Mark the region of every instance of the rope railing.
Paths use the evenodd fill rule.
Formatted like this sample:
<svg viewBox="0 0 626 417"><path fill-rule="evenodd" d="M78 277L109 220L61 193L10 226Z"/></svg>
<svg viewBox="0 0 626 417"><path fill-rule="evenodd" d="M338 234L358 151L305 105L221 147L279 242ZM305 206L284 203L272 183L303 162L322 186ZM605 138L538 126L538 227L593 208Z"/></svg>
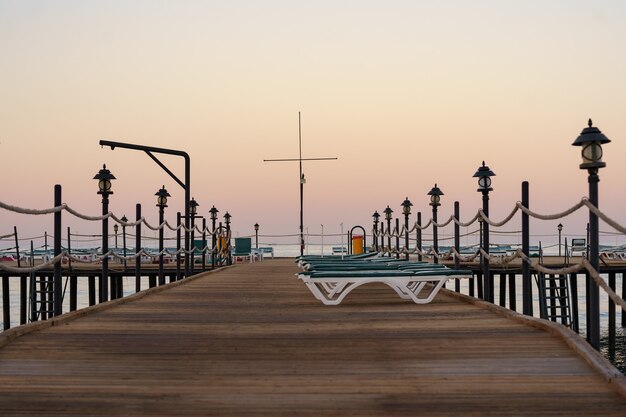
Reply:
<svg viewBox="0 0 626 417"><path fill-rule="evenodd" d="M590 211L591 211L609 225L620 232L626 234L626 228L615 221L599 210L599 209L589 202L589 200L585 198L582 202L584 205L588 207Z"/></svg>
<svg viewBox="0 0 626 417"><path fill-rule="evenodd" d="M0 270L15 273L25 273L36 272L51 266L63 259L68 259L78 263L87 264L101 263L105 259L110 257L124 261L134 260L143 256L154 259L158 258L162 255L166 255L175 256L181 254L192 254L205 253L210 251L208 244L201 248L194 248L188 251L183 248L173 252L165 249L156 253L151 253L144 249L131 255L125 256L120 255L113 250L110 250L103 254L92 253L84 254L91 257L91 259L82 258L71 254L67 251L63 251L58 255L43 263L33 267L15 267L9 266L0 262Z"/></svg>
<svg viewBox="0 0 626 417"><path fill-rule="evenodd" d="M85 254L91 257L91 259L86 259L72 255L66 249L58 255L36 266L28 267L15 267L9 266L0 262L0 270L15 273L27 273L36 272L51 266L64 259L68 259L78 263L89 264L99 263L110 257L126 261L136 259L142 256L151 257L153 260L163 255L175 256L179 254L190 254L205 253L210 250L208 243L202 248L193 248L188 251L182 248L174 252L164 249L156 253L150 253L146 250L142 248L139 252L126 256L119 255L112 249L103 254L91 253ZM218 235L229 240L231 236L231 231L221 232ZM221 248L220 253L227 253L229 249L230 245L225 245Z"/></svg>
<svg viewBox="0 0 626 417"><path fill-rule="evenodd" d="M492 221L488 216L487 217L481 208L478 213L478 214L483 220L485 222L492 226L496 227L500 227L504 225L510 221L519 209L519 206L516 205L515 207L507 217L501 221L499 222Z"/></svg>
<svg viewBox="0 0 626 417"><path fill-rule="evenodd" d="M0 240L11 238L15 236L15 233L14 232L6 235L2 235L0 236Z"/></svg>
<svg viewBox="0 0 626 417"><path fill-rule="evenodd" d="M582 264L587 270L598 286L606 292L608 296L615 304L620 306L626 312L626 301L618 295L607 284L604 279L600 276L599 272L594 269L591 264L588 260L583 258L582 260Z"/></svg>
<svg viewBox="0 0 626 417"><path fill-rule="evenodd" d="M424 225L418 225L416 221L408 232L411 233L417 229L425 230L432 225L443 228L453 222L462 227L468 227L480 218L494 227L501 227L510 221L519 210L532 217L543 220L556 220L567 216L585 206L610 226L622 233L626 234L626 227L611 218L589 202L588 198L584 197L581 201L569 208L559 213L549 214L542 214L535 212L524 206L518 201L510 214L500 221L495 221L490 218L480 209L470 221L463 222L451 215L445 222L436 222L431 219ZM37 215L42 215L55 213L65 210L69 213L79 218L90 221L99 221L110 218L123 226L130 227L143 223L150 229L156 231L166 227L173 231L177 231L181 228L187 232L194 230L200 233L206 233L212 237L213 233L208 227L200 228L198 224L188 229L184 224L174 227L166 221L157 226L150 225L144 217L136 221L123 221L111 212L104 215L93 216L80 213L65 203L55 207L43 209L32 209L11 205L0 201L0 208L22 214ZM395 237L407 232L403 224L401 231L394 227L391 233L387 230L383 233L383 237ZM13 237L14 233L0 236L1 239ZM289 235L263 235L267 237L281 237ZM381 234L376 230L376 236L380 238Z"/></svg>
<svg viewBox="0 0 626 417"><path fill-rule="evenodd" d="M543 220L555 220L563 218L573 213L585 205L585 201L589 199L585 197L578 203L562 212L553 214L545 215L540 214L533 211L525 207L519 202L516 203L517 205L523 212L532 217Z"/></svg>
<svg viewBox="0 0 626 417"><path fill-rule="evenodd" d="M10 211L15 212L22 214L37 215L42 215L56 213L61 211L65 209L67 205L63 204L60 206L44 209L29 209L11 205L4 203L0 201L0 208Z"/></svg>
<svg viewBox="0 0 626 417"><path fill-rule="evenodd" d="M555 220L563 218L575 212L584 206L588 207L595 214L609 225L622 233L626 234L626 227L622 226L616 221L612 219L589 202L588 198L583 197L580 202L561 212L552 214L541 214L533 211L524 206L520 201L516 202L515 206L509 214L501 221L495 221L485 215L481 208L479 209L474 217L466 223L456 219L452 214L444 223L434 222L432 218L425 225L419 225L415 223L409 232L413 232L416 228L423 229L427 229L431 224L438 227L445 227L453 221L461 227L468 227L480 218L489 224L495 227L501 227L510 221L514 216L520 210L531 217L543 220Z"/></svg>
<svg viewBox="0 0 626 417"><path fill-rule="evenodd" d="M43 215L56 213L64 210L78 218L89 221L101 221L107 219L113 220L122 226L129 227L134 227L142 223L146 225L149 229L157 231L167 226L170 230L175 231L182 229L188 232L195 230L201 233L207 233L212 237L213 233L208 227L200 228L198 224L191 228L188 228L183 224L173 228L166 220L158 226L151 226L143 216L138 221L124 221L117 217L114 213L110 212L104 215L100 215L94 216L81 213L64 203L59 206L45 209L30 209L7 204L0 201L0 208L10 211L22 214L37 215ZM0 239L14 236L14 233L3 236L0 236Z"/></svg>
<svg viewBox="0 0 626 417"><path fill-rule="evenodd" d="M473 262L476 258L480 256L480 250L477 250L474 254L470 255L464 255L460 254L454 247L451 250L454 257L459 259L459 261L464 262Z"/></svg>
<svg viewBox="0 0 626 417"><path fill-rule="evenodd" d="M551 275L566 275L575 273L586 270L593 279L597 286L603 289L614 304L619 306L626 311L626 301L615 292L606 282L599 273L585 257L577 264L559 268L549 268L539 263L532 266L538 272ZM495 256L488 253L481 248L477 254L473 256L474 258L481 254L488 259L490 263L505 265L520 257L525 263L532 264L532 259L523 253L521 249L516 250L515 254L502 256ZM455 251L455 254L462 260L468 260L461 258L459 253Z"/></svg>

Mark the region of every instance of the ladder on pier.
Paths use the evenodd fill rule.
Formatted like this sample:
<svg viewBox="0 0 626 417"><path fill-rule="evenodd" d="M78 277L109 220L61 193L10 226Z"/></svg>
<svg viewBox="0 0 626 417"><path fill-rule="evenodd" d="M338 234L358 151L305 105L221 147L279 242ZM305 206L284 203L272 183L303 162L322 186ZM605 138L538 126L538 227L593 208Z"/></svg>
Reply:
<svg viewBox="0 0 626 417"><path fill-rule="evenodd" d="M32 274L30 278L30 321L33 322L39 320L46 320L54 315L53 306L54 291L53 288L53 280L51 277L43 276L39 276Z"/></svg>
<svg viewBox="0 0 626 417"><path fill-rule="evenodd" d="M569 281L565 275L557 275L537 273L535 277L539 290L539 301L541 318L555 322L559 322L567 327L572 328L573 323L572 319Z"/></svg>

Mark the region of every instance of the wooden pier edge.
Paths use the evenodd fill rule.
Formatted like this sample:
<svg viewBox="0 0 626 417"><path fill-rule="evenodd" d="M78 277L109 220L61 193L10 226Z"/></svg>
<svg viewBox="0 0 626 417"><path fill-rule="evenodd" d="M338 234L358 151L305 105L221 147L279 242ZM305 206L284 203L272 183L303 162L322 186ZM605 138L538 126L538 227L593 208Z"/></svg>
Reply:
<svg viewBox="0 0 626 417"><path fill-rule="evenodd" d="M575 352L617 392L626 399L626 376L617 369L598 351L597 351L580 336L568 328L559 323L546 320L521 314L495 304L490 303L467 295L444 289L441 289L448 295L461 300L488 310L517 322L549 333L554 336L563 340L567 346Z"/></svg>
<svg viewBox="0 0 626 417"><path fill-rule="evenodd" d="M50 327L68 322L88 315L143 298L148 295L157 293L183 284L209 274L233 267L234 266L226 266L216 269L198 273L181 280L146 289L131 295L80 309L75 311L69 312L50 319L25 324L0 332L0 349L20 337L27 334Z"/></svg>

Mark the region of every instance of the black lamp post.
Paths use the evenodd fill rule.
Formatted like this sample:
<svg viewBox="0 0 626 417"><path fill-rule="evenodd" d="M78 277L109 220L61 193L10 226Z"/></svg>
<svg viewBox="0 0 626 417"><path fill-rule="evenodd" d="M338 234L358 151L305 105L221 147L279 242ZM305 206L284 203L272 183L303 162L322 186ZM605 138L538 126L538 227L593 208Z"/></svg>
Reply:
<svg viewBox="0 0 626 417"><path fill-rule="evenodd" d="M214 207L216 206L212 206L212 207L209 211L212 224L212 254L211 258L212 268L213 270L215 268L216 246L217 239L216 234L216 227L217 213L220 211Z"/></svg>
<svg viewBox="0 0 626 417"><path fill-rule="evenodd" d="M157 203L156 205L159 209L159 225L161 226L159 230L159 285L164 285L165 283L164 271L163 270L164 257L163 253L164 247L164 229L163 225L164 219L164 210L167 205L167 199L170 195L167 190L163 187L154 194L157 196Z"/></svg>
<svg viewBox="0 0 626 417"><path fill-rule="evenodd" d="M491 187L491 177L496 175L483 161L482 165L473 176L474 177L478 178L478 187L477 191L482 193L482 210L485 216L489 217L489 192L493 190ZM492 277L490 275L490 267L488 257L482 257L483 266L483 276L484 294L485 300L493 303L494 299L494 285ZM483 235L482 239L484 251L489 255L489 224L485 221L483 224Z"/></svg>
<svg viewBox="0 0 626 417"><path fill-rule="evenodd" d="M126 236L126 224L128 221L127 217L124 214L120 220L125 224L122 224L122 225L123 255L125 259L127 255ZM125 270L127 266L127 261L128 260L124 259L123 263L124 265Z"/></svg>
<svg viewBox="0 0 626 417"><path fill-rule="evenodd" d="M440 197L445 194L438 188L436 183L435 186L426 194L430 196L430 204L432 207L433 231L433 248L435 253L433 257L433 262L438 265L438 257L437 255L439 250L438 247L438 229L435 223L437 222L437 210L440 205Z"/></svg>
<svg viewBox="0 0 626 417"><path fill-rule="evenodd" d="M388 206L387 207L384 211L385 217L386 222L387 220L387 231L388 237L387 241L389 250L390 251L389 255L391 256L391 223L393 210Z"/></svg>
<svg viewBox="0 0 626 417"><path fill-rule="evenodd" d="M195 272L195 255L196 251L195 238L195 219L197 211L197 208L199 205L195 199L196 198L192 198L189 205L189 211L188 215L190 216L191 238L191 246L192 250L191 257L190 269L192 276Z"/></svg>
<svg viewBox="0 0 626 417"><path fill-rule="evenodd" d="M477 277L477 288L478 298L484 299L484 294L483 292L484 288L483 281L483 277L481 273ZM479 224L479 248L483 249L483 226L484 222L483 218L479 216L477 220ZM479 258L481 266L483 264L484 256L481 251Z"/></svg>
<svg viewBox="0 0 626 417"><path fill-rule="evenodd" d="M418 261L420 261L421 262L423 258L421 253L422 251L422 241L421 216L421 212L418 211L416 214L416 248L418 252Z"/></svg>
<svg viewBox="0 0 626 417"><path fill-rule="evenodd" d="M373 228L374 232L373 235L373 242L374 250L378 252L378 226L380 215L376 210L372 216L374 220L373 221Z"/></svg>
<svg viewBox="0 0 626 417"><path fill-rule="evenodd" d="M598 188L599 177L598 174L599 169L607 166L602 160L602 144L611 142L598 128L592 126L592 121L590 118L588 122L588 127L583 129L572 145L582 147L582 163L579 168L588 170L589 197L589 201L594 207L599 207ZM587 273L587 287L589 290L588 298L589 308L589 316L587 320L587 340L595 349L599 350L600 336L599 290L597 285L593 282ZM599 270L599 232L598 217L590 209L589 214L589 260L592 267L597 271Z"/></svg>
<svg viewBox="0 0 626 417"><path fill-rule="evenodd" d="M254 226L255 234L255 247L257 250L259 249L258 238L259 224L257 223L256 222Z"/></svg>
<svg viewBox="0 0 626 417"><path fill-rule="evenodd" d="M562 256L561 249L561 237L563 226L560 222L557 226L558 232L558 256L560 257Z"/></svg>
<svg viewBox="0 0 626 417"><path fill-rule="evenodd" d="M119 227L117 223L113 225L115 240L115 248L118 249L118 233Z"/></svg>
<svg viewBox="0 0 626 417"><path fill-rule="evenodd" d="M405 240L406 256L405 254L407 261L409 258L409 251L408 253L409 247L409 216L411 213L411 208L412 204L408 198L407 196L402 204L403 209L403 213L405 217Z"/></svg>
<svg viewBox="0 0 626 417"><path fill-rule="evenodd" d="M226 247L228 255L227 265L232 265L232 261L230 251L230 223L231 215L227 212L223 215L225 222L226 226Z"/></svg>
<svg viewBox="0 0 626 417"><path fill-rule="evenodd" d="M202 272L206 271L206 249L207 245L206 234L207 227L206 226L206 218L202 217L202 250L201 254L202 258Z"/></svg>
<svg viewBox="0 0 626 417"><path fill-rule="evenodd" d="M102 214L105 215L109 212L108 206L109 202L109 196L114 193L111 190L111 180L116 179L106 167L104 164L103 168L92 178L98 180L98 185L99 191L96 193L102 195ZM108 256L105 256L102 261L102 275L99 284L99 302L103 302L108 301ZM102 251L104 255L108 252L108 217L102 220Z"/></svg>

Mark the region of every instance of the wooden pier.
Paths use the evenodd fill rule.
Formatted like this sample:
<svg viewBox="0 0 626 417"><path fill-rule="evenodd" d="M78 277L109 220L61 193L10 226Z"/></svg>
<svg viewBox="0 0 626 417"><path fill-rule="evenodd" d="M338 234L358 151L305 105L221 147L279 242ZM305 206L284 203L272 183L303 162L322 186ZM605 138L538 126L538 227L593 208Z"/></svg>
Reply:
<svg viewBox="0 0 626 417"><path fill-rule="evenodd" d="M298 271L292 259L278 259L231 267L203 274L45 321L33 323L0 333L0 415L5 416L129 415L232 416L252 415L317 416L416 416L624 416L626 412L626 384L622 375L580 338L555 324L521 316L487 303L444 291L429 305L418 305L402 300L386 286L365 286L354 291L342 305L330 307L319 303L293 274Z"/></svg>

